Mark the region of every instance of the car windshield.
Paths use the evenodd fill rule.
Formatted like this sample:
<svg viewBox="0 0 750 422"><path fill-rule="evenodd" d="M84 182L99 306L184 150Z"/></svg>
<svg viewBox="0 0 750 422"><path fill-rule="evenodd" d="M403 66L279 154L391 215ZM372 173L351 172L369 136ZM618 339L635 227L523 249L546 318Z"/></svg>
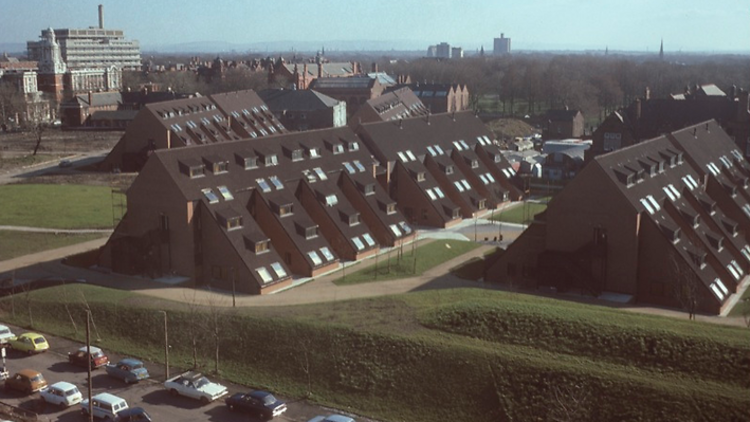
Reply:
<svg viewBox="0 0 750 422"><path fill-rule="evenodd" d="M201 377L201 378L195 381L194 384L197 387L195 388L200 388L211 383L209 381L206 377Z"/></svg>
<svg viewBox="0 0 750 422"><path fill-rule="evenodd" d="M0 335L10 334L10 330L8 329L0 329Z"/></svg>
<svg viewBox="0 0 750 422"><path fill-rule="evenodd" d="M46 342L44 338L42 337L38 337L33 340L35 344L41 344Z"/></svg>
<svg viewBox="0 0 750 422"><path fill-rule="evenodd" d="M66 397L67 396L71 396L77 394L78 392L77 388L73 388L65 392Z"/></svg>
<svg viewBox="0 0 750 422"><path fill-rule="evenodd" d="M136 363L138 364L133 364L130 366L132 370L140 369L144 367L142 363Z"/></svg>
<svg viewBox="0 0 750 422"><path fill-rule="evenodd" d="M104 356L103 352L99 351L96 351L92 352L92 357L95 358L99 358Z"/></svg>
<svg viewBox="0 0 750 422"><path fill-rule="evenodd" d="M43 376L40 374L39 374L30 379L33 382L40 382L44 380Z"/></svg>
<svg viewBox="0 0 750 422"><path fill-rule="evenodd" d="M265 405L270 405L274 404L277 400L276 399L273 395L270 394L266 396L265 397L263 400Z"/></svg>

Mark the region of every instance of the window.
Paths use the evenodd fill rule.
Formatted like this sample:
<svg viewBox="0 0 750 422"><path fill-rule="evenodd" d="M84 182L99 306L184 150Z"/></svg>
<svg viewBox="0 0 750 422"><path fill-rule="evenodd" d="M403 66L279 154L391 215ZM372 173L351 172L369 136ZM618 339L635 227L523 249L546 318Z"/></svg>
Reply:
<svg viewBox="0 0 750 422"><path fill-rule="evenodd" d="M416 159L415 155L409 150L408 150L405 152L408 157L411 161L415 161Z"/></svg>
<svg viewBox="0 0 750 422"><path fill-rule="evenodd" d="M330 194L325 197L325 204L329 207L336 206L334 205L338 204L338 199L336 195L334 194Z"/></svg>
<svg viewBox="0 0 750 422"><path fill-rule="evenodd" d="M342 164L346 169L349 174L355 174L356 172L356 171L352 165L348 162L343 162Z"/></svg>
<svg viewBox="0 0 750 422"><path fill-rule="evenodd" d="M644 198L641 198L640 201L649 214L654 214L655 211L654 210L648 200Z"/></svg>
<svg viewBox="0 0 750 422"><path fill-rule="evenodd" d="M460 181L456 181L455 180L454 185L458 190L459 192L463 192L465 189L461 183Z"/></svg>
<svg viewBox="0 0 750 422"><path fill-rule="evenodd" d="M745 245L741 250L742 253L745 258L749 261L750 261L750 245Z"/></svg>
<svg viewBox="0 0 750 422"><path fill-rule="evenodd" d="M463 147L463 148L467 150L470 149L470 148L464 140L460 140L459 142Z"/></svg>
<svg viewBox="0 0 750 422"><path fill-rule="evenodd" d="M255 253L259 254L270 251L270 241L268 240L261 240L254 243Z"/></svg>
<svg viewBox="0 0 750 422"><path fill-rule="evenodd" d="M360 217L359 213L353 213L348 217L349 225L350 226L355 226L359 224L360 222Z"/></svg>
<svg viewBox="0 0 750 422"><path fill-rule="evenodd" d="M333 255L328 247L324 246L319 249L320 251L327 261L331 261L334 259L334 255Z"/></svg>
<svg viewBox="0 0 750 422"><path fill-rule="evenodd" d="M443 149L438 145L434 145L434 148L436 152L440 155L444 155L445 154Z"/></svg>
<svg viewBox="0 0 750 422"><path fill-rule="evenodd" d="M280 217L288 216L293 214L293 206L292 204L288 204L286 205L280 206L279 209L278 213Z"/></svg>
<svg viewBox="0 0 750 422"><path fill-rule="evenodd" d="M305 229L305 237L306 239L310 239L318 237L319 232L318 230L318 226L316 225L312 226Z"/></svg>
<svg viewBox="0 0 750 422"><path fill-rule="evenodd" d="M215 174L219 174L228 172L228 166L229 168L228 162L224 161L220 162L218 162L213 164L213 173Z"/></svg>
<svg viewBox="0 0 750 422"><path fill-rule="evenodd" d="M350 142L349 145L349 151L357 151L359 150L359 146L358 142Z"/></svg>
<svg viewBox="0 0 750 422"><path fill-rule="evenodd" d="M418 172L417 175L417 181L420 182L425 181L426 175L425 177L425 172Z"/></svg>
<svg viewBox="0 0 750 422"><path fill-rule="evenodd" d="M411 227L405 222L403 221L399 223L399 225L400 227L405 234L408 234L412 232L412 231Z"/></svg>
<svg viewBox="0 0 750 422"><path fill-rule="evenodd" d="M271 275L265 267L260 267L255 269L256 272L260 277L263 283L268 283L272 281L273 279Z"/></svg>
<svg viewBox="0 0 750 422"><path fill-rule="evenodd" d="M270 186L266 181L266 180L262 178L260 179L256 179L256 183L258 184L262 191L262 192L267 193L272 191L270 190L272 190Z"/></svg>
<svg viewBox="0 0 750 422"><path fill-rule="evenodd" d="M365 168L361 163L359 160L354 160L353 163L355 166L359 171L360 172L365 172L366 169Z"/></svg>
<svg viewBox="0 0 750 422"><path fill-rule="evenodd" d="M217 195L213 192L211 188L207 188L205 189L201 189L203 194L209 202L211 204L218 203L219 199Z"/></svg>
<svg viewBox="0 0 750 422"><path fill-rule="evenodd" d="M436 200L437 198L436 194L432 191L434 190L428 188L427 190L426 188L426 192L432 201Z"/></svg>
<svg viewBox="0 0 750 422"><path fill-rule="evenodd" d="M375 246L375 242L371 235L368 233L364 233L362 236L362 237L365 241L369 247L371 247Z"/></svg>
<svg viewBox="0 0 750 422"><path fill-rule="evenodd" d="M276 155L267 155L264 162L266 166L273 166L278 165L278 159Z"/></svg>
<svg viewBox="0 0 750 422"><path fill-rule="evenodd" d="M461 151L463 148L461 144L457 141L453 141L453 144L455 148L459 151Z"/></svg>
<svg viewBox="0 0 750 422"><path fill-rule="evenodd" d="M402 235L402 233L398 226L396 224L393 224L389 225L389 227L390 229L396 237L401 237Z"/></svg>
<svg viewBox="0 0 750 422"><path fill-rule="evenodd" d="M299 149L292 151L292 160L293 162L303 160L303 150Z"/></svg>
<svg viewBox="0 0 750 422"><path fill-rule="evenodd" d="M320 257L316 251L311 251L307 253L308 256L315 266L319 265L323 262Z"/></svg>
<svg viewBox="0 0 750 422"><path fill-rule="evenodd" d="M484 185L486 185L490 183L489 181L484 174L480 174L479 177Z"/></svg>
<svg viewBox="0 0 750 422"><path fill-rule="evenodd" d="M396 212L396 203L389 203L388 205L387 203L386 210L387 214L392 214Z"/></svg>
<svg viewBox="0 0 750 422"><path fill-rule="evenodd" d="M466 190L471 190L471 187L469 183L464 179L462 179L461 182Z"/></svg>
<svg viewBox="0 0 750 422"><path fill-rule="evenodd" d="M246 170L258 168L258 162L257 157L246 157L244 160L244 167Z"/></svg>
<svg viewBox="0 0 750 422"><path fill-rule="evenodd" d="M432 156L436 156L438 154L432 146L427 146L427 149L430 155Z"/></svg>
<svg viewBox="0 0 750 422"><path fill-rule="evenodd" d="M323 181L328 179L326 174L322 170L319 166L318 168L313 168L314 173L315 172L319 179Z"/></svg>
<svg viewBox="0 0 750 422"><path fill-rule="evenodd" d="M225 201L233 200L234 198L232 194L228 189L226 186L218 186L217 188L221 194Z"/></svg>
<svg viewBox="0 0 750 422"><path fill-rule="evenodd" d="M439 198L444 198L445 196L443 192L439 187L436 187L432 189Z"/></svg>
<svg viewBox="0 0 750 422"><path fill-rule="evenodd" d="M283 278L287 276L287 273L283 267L279 262L275 262L271 264L270 265L272 269L275 273L278 279Z"/></svg>
<svg viewBox="0 0 750 422"><path fill-rule="evenodd" d="M371 195L375 193L375 184L373 183L368 183L370 184L365 184L363 187L363 193L366 195Z"/></svg>
<svg viewBox="0 0 750 422"><path fill-rule="evenodd" d="M400 160L405 163L408 162L408 158L404 155L404 153L399 151L397 154Z"/></svg>
<svg viewBox="0 0 750 422"><path fill-rule="evenodd" d="M204 177L204 172L205 166L201 164L199 165L195 165L190 167L189 170L189 177L192 178Z"/></svg>
<svg viewBox="0 0 750 422"><path fill-rule="evenodd" d="M358 252L364 249L365 249L365 247L363 243L359 238L359 237L356 236L351 239L355 246Z"/></svg>
<svg viewBox="0 0 750 422"><path fill-rule="evenodd" d="M227 230L231 230L241 228L243 224L242 217L240 216L233 216L235 217L231 217L226 220L226 228Z"/></svg>
<svg viewBox="0 0 750 422"><path fill-rule="evenodd" d="M340 154L344 152L344 148L343 145L339 144L334 144L332 147L333 154L336 155Z"/></svg>
<svg viewBox="0 0 750 422"><path fill-rule="evenodd" d="M310 158L316 158L320 157L320 152L319 148L310 148L308 152Z"/></svg>
<svg viewBox="0 0 750 422"><path fill-rule="evenodd" d="M269 179L276 189L279 190L283 189L284 187L282 183L277 176L269 176Z"/></svg>

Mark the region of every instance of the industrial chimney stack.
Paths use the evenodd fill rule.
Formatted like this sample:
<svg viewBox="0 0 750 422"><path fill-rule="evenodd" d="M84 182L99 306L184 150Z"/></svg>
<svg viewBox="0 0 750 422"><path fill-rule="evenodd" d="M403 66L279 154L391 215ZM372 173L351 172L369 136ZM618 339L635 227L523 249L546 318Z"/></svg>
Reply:
<svg viewBox="0 0 750 422"><path fill-rule="evenodd" d="M105 28L103 26L103 5L100 4L98 7L99 24L99 28L101 29Z"/></svg>

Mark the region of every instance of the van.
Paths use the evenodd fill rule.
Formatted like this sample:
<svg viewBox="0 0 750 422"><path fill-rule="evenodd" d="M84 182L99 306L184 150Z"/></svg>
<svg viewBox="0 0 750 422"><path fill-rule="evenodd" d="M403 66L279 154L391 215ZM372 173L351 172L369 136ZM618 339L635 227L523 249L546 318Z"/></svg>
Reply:
<svg viewBox="0 0 750 422"><path fill-rule="evenodd" d="M128 408L127 402L123 399L117 396L107 393L100 393L93 397L91 401L91 412L95 418L115 420L120 412ZM89 402L87 398L81 402L81 408L82 412L86 417L89 413Z"/></svg>

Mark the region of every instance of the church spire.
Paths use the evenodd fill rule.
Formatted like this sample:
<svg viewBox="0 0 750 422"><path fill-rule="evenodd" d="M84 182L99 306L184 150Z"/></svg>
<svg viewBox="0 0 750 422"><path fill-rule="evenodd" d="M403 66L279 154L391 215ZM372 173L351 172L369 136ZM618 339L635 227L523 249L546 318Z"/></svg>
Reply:
<svg viewBox="0 0 750 422"><path fill-rule="evenodd" d="M664 59L663 38L662 37L661 41L659 55L659 59L662 60Z"/></svg>

